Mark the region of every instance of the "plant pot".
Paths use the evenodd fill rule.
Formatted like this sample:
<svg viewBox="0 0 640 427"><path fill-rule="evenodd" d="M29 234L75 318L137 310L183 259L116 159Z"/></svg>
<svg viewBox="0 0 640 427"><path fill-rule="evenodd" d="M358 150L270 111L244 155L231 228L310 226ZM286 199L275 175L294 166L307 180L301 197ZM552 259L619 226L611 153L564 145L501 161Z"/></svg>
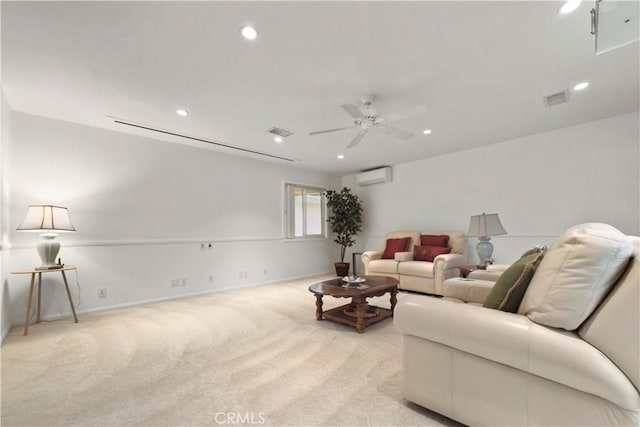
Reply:
<svg viewBox="0 0 640 427"><path fill-rule="evenodd" d="M350 263L340 262L338 262L334 264L337 276L340 277L348 276L350 267Z"/></svg>

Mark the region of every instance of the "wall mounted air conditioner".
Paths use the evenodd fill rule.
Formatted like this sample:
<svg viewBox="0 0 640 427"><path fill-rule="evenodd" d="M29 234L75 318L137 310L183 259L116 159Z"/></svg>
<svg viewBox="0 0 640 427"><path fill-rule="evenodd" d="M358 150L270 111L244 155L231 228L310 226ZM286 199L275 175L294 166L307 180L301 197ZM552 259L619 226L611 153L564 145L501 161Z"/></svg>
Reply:
<svg viewBox="0 0 640 427"><path fill-rule="evenodd" d="M385 167L377 169L362 172L357 175L357 181L358 185L362 186L367 185L390 182L392 179L391 171L391 167Z"/></svg>

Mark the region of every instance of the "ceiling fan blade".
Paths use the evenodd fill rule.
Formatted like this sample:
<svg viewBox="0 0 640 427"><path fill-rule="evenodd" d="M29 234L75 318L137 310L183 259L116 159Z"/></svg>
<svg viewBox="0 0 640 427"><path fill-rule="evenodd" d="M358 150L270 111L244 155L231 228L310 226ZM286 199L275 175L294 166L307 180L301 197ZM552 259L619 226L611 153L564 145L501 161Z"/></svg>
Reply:
<svg viewBox="0 0 640 427"><path fill-rule="evenodd" d="M408 131L401 129L385 124L380 123L375 126L375 129L394 137L404 140L408 140L412 138L414 134Z"/></svg>
<svg viewBox="0 0 640 427"><path fill-rule="evenodd" d="M424 115L428 112L427 106L423 104L407 109L393 112L384 114L387 120L391 120L392 121L397 120L406 119L419 116Z"/></svg>
<svg viewBox="0 0 640 427"><path fill-rule="evenodd" d="M342 104L341 107L350 115L354 118L356 119L360 119L364 118L364 114L362 112L357 106L349 104Z"/></svg>
<svg viewBox="0 0 640 427"><path fill-rule="evenodd" d="M359 144L360 142L368 132L368 129L361 129L359 132L349 144L346 148L352 148Z"/></svg>
<svg viewBox="0 0 640 427"><path fill-rule="evenodd" d="M331 129L319 131L311 132L310 131L309 135L314 135L332 132L350 129L355 127L357 126L348 126L350 127L346 127Z"/></svg>

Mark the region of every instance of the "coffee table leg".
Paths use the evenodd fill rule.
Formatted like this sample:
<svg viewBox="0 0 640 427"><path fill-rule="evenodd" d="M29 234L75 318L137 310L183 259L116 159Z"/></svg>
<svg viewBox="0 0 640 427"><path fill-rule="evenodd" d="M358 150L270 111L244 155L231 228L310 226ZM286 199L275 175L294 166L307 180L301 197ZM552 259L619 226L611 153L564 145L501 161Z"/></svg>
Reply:
<svg viewBox="0 0 640 427"><path fill-rule="evenodd" d="M365 315L367 311L368 307L366 300L366 298L362 297L353 297L351 302L355 305L356 319L356 331L359 333L364 333L365 327Z"/></svg>
<svg viewBox="0 0 640 427"><path fill-rule="evenodd" d="M397 302L397 298L396 296L398 292L398 290L396 289L394 289L390 291L390 309L393 317L394 310Z"/></svg>
<svg viewBox="0 0 640 427"><path fill-rule="evenodd" d="M318 321L323 320L323 309L322 311L323 303L323 299L322 301L323 295L321 294L316 294L316 318Z"/></svg>

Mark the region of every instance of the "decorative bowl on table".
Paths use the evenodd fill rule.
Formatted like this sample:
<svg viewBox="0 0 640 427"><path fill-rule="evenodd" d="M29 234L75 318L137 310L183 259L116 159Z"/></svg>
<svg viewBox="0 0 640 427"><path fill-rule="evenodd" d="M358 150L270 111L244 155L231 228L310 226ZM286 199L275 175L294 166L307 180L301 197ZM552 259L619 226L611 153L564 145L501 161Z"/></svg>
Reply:
<svg viewBox="0 0 640 427"><path fill-rule="evenodd" d="M363 277L353 276L346 276L342 278L343 281L348 283L351 284L357 284L365 282L367 280Z"/></svg>

